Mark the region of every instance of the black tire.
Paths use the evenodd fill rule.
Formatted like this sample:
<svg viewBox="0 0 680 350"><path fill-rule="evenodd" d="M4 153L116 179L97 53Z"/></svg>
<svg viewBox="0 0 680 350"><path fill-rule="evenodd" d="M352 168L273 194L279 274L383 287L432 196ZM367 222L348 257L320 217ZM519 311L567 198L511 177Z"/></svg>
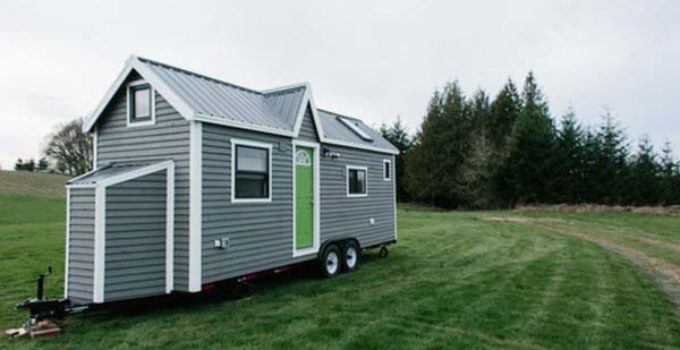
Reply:
<svg viewBox="0 0 680 350"><path fill-rule="evenodd" d="M328 278L336 276L340 272L342 261L341 254L340 250L337 245L331 244L325 248L324 252L320 261L321 277Z"/></svg>
<svg viewBox="0 0 680 350"><path fill-rule="evenodd" d="M359 265L361 252L358 245L354 240L350 240L343 246L342 255L342 268L344 272L351 272L357 269Z"/></svg>

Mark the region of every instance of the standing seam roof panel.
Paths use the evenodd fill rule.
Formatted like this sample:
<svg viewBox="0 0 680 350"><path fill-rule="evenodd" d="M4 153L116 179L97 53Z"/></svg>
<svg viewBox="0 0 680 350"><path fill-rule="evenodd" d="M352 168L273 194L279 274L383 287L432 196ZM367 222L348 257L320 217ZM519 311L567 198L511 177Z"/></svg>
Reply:
<svg viewBox="0 0 680 350"><path fill-rule="evenodd" d="M189 108L198 113L204 114L217 120L232 121L237 123L286 131L294 131L295 124L306 92L307 87L303 85L275 91L270 93L264 93L225 82L202 75L143 58L138 58L140 62L146 66L156 75L187 104ZM364 124L358 119L328 111L317 109L324 137L331 141L337 141L359 146L367 146L392 152L398 150L382 137L380 133ZM357 121L359 129L371 136L374 140L364 140L337 119L339 117L347 118Z"/></svg>

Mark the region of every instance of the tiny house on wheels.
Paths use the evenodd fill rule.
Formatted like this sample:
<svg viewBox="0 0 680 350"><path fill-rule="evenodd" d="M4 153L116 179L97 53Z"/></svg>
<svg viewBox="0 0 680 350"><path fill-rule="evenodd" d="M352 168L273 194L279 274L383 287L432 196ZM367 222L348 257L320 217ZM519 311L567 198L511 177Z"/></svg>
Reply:
<svg viewBox="0 0 680 350"><path fill-rule="evenodd" d="M253 90L134 55L127 60L123 70L84 125L84 130L93 134L94 170L68 182L65 296L74 304L92 304L162 295L174 292L199 292L211 284L307 261L317 261L327 276L355 269L361 249L383 246L397 241L394 156L399 152L377 132L355 118L316 108L309 84L304 83L262 91Z"/></svg>

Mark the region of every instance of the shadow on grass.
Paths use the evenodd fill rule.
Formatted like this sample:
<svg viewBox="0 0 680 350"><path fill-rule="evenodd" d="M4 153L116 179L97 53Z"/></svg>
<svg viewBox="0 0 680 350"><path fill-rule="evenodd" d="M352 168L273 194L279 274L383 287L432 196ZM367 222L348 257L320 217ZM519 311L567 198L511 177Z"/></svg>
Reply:
<svg viewBox="0 0 680 350"><path fill-rule="evenodd" d="M318 269L318 262L314 261L301 263L279 272L270 271L262 273L252 280L245 283L239 283L233 279L212 284L208 289L198 293L192 293L176 292L166 295L112 302L96 305L91 305L84 313L73 316L80 321L103 321L121 318L149 316L158 313L170 313L195 311L227 302L233 302L249 298L260 293L270 293L288 287L292 284L324 280ZM362 254L361 265L367 264L384 259L376 252Z"/></svg>

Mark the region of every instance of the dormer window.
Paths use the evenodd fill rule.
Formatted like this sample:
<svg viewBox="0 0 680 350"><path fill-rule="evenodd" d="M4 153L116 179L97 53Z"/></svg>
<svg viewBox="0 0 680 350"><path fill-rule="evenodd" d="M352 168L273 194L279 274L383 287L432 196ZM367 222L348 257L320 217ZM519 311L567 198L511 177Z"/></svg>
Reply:
<svg viewBox="0 0 680 350"><path fill-rule="evenodd" d="M151 125L155 123L155 111L154 90L146 81L139 81L128 84L128 127L136 126Z"/></svg>

